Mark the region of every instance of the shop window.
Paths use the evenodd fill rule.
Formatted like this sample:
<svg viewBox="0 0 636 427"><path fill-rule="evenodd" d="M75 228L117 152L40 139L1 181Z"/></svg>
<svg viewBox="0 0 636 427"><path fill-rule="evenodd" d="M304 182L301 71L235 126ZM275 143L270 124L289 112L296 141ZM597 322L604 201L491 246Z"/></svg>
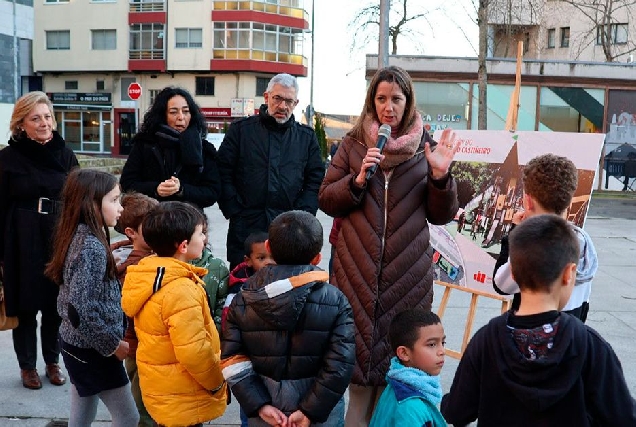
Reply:
<svg viewBox="0 0 636 427"><path fill-rule="evenodd" d="M202 47L202 28L175 28L175 48L198 48Z"/></svg>
<svg viewBox="0 0 636 427"><path fill-rule="evenodd" d="M214 92L215 78L213 77L195 77L195 83L196 95L209 96L214 96Z"/></svg>
<svg viewBox="0 0 636 427"><path fill-rule="evenodd" d="M540 93L539 130L569 132L598 132L602 130L604 109L604 89L591 89L575 87L542 87Z"/></svg>
<svg viewBox="0 0 636 427"><path fill-rule="evenodd" d="M94 50L116 50L116 30L111 30L101 29L99 30L91 30L91 41L92 43L91 48Z"/></svg>
<svg viewBox="0 0 636 427"><path fill-rule="evenodd" d="M65 90L78 90L78 81L76 80L72 80L74 81L65 81Z"/></svg>
<svg viewBox="0 0 636 427"><path fill-rule="evenodd" d="M46 50L70 50L70 30L59 30L57 31L46 31Z"/></svg>
<svg viewBox="0 0 636 427"><path fill-rule="evenodd" d="M559 30L561 30L561 38L560 47L569 47L570 35L570 27L563 27Z"/></svg>
<svg viewBox="0 0 636 427"><path fill-rule="evenodd" d="M431 134L436 130L448 128L459 129L467 129L467 114L469 98L469 83L439 83L415 82L414 86L417 103L416 107L421 112L425 127Z"/></svg>
<svg viewBox="0 0 636 427"><path fill-rule="evenodd" d="M487 111L487 124L488 130L504 130L506 126L506 121L511 98L514 91L514 85L487 84L487 98L488 102ZM531 131L535 130L536 118L536 104L537 90L535 86L521 86L520 91L520 104L518 112L517 126L517 130ZM478 104L479 100L478 91L478 84L473 84L472 116L471 129L478 129Z"/></svg>

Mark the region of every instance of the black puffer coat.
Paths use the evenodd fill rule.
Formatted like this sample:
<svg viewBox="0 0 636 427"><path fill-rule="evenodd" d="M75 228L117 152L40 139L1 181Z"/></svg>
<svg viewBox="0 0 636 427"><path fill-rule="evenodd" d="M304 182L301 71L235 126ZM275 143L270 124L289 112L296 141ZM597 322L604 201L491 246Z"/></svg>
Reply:
<svg viewBox="0 0 636 427"><path fill-rule="evenodd" d="M324 422L345 391L351 378L355 359L354 328L351 308L345 297L338 289L327 283L328 274L314 266L281 266L265 267L250 278L230 306L222 341L222 363L224 375L245 412L251 417L257 417L258 409L266 404L272 404L288 415L299 409L314 423Z"/></svg>
<svg viewBox="0 0 636 427"><path fill-rule="evenodd" d="M243 247L245 239L254 231L267 231L270 222L280 213L291 210L303 210L315 215L318 207L318 190L323 179L325 170L316 136L311 128L296 122L293 115L286 123L280 124L267 114L267 105L260 107L260 115L240 119L232 123L227 132L218 153L218 164L222 182L222 195L219 206L225 217L230 219L227 246L228 259L233 266L243 261L244 252Z"/></svg>
<svg viewBox="0 0 636 427"><path fill-rule="evenodd" d="M58 133L54 131L52 140L43 145L24 136L9 140L8 147L0 150L0 260L4 265L4 279L7 315L11 316L46 309L55 312L59 287L43 275L45 264L49 261L54 227L59 214L60 204L48 214L37 213L38 199L44 197L59 203L62 188L71 169L79 165L75 154L65 146L65 142ZM52 204L46 200L42 206L48 210Z"/></svg>

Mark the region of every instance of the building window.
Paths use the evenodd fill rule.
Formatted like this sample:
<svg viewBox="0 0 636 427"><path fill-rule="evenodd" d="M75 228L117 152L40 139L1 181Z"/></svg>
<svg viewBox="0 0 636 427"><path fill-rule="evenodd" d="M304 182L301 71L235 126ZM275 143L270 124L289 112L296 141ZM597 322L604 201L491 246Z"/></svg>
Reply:
<svg viewBox="0 0 636 427"><path fill-rule="evenodd" d="M214 96L214 89L215 77L195 77L196 86L196 90L195 95L201 95Z"/></svg>
<svg viewBox="0 0 636 427"><path fill-rule="evenodd" d="M556 31L553 27L552 29L548 29L547 38L547 48L555 48L555 45Z"/></svg>
<svg viewBox="0 0 636 427"><path fill-rule="evenodd" d="M96 83L96 91L104 91L105 89L105 84L104 80L97 80Z"/></svg>
<svg viewBox="0 0 636 427"><path fill-rule="evenodd" d="M45 4L65 3L69 3L69 0L45 0Z"/></svg>
<svg viewBox="0 0 636 427"><path fill-rule="evenodd" d="M268 84L270 80L269 78L261 77L256 77L256 96L263 96L267 89Z"/></svg>
<svg viewBox="0 0 636 427"><path fill-rule="evenodd" d="M614 24L599 26L597 28L597 32L596 45L602 45L602 34L605 30L605 37L607 42L611 44L626 44L628 40L628 24L624 23L625 24Z"/></svg>
<svg viewBox="0 0 636 427"><path fill-rule="evenodd" d="M70 30L63 30L61 31L46 31L46 46L47 50L70 50Z"/></svg>
<svg viewBox="0 0 636 427"><path fill-rule="evenodd" d="M158 94L161 90L159 89L150 89L148 92L150 100L149 98L149 101L150 105L154 104L155 99Z"/></svg>
<svg viewBox="0 0 636 427"><path fill-rule="evenodd" d="M91 46L93 50L116 50L116 30L91 30L92 38L92 46Z"/></svg>
<svg viewBox="0 0 636 427"><path fill-rule="evenodd" d="M175 48L198 48L202 47L202 28L175 28Z"/></svg>
<svg viewBox="0 0 636 427"><path fill-rule="evenodd" d="M76 80L74 81L65 81L65 90L77 90L78 88L78 81Z"/></svg>
<svg viewBox="0 0 636 427"><path fill-rule="evenodd" d="M563 27L559 30L561 30L561 38L560 47L569 47L570 33L570 27Z"/></svg>
<svg viewBox="0 0 636 427"><path fill-rule="evenodd" d="M302 63L303 34L301 29L275 25L252 22L214 22L213 39L214 59L243 59L262 60L289 63Z"/></svg>
<svg viewBox="0 0 636 427"><path fill-rule="evenodd" d="M130 40L129 59L164 59L164 47L163 43L164 35L164 25L159 23L151 23L149 24L135 24L130 26Z"/></svg>

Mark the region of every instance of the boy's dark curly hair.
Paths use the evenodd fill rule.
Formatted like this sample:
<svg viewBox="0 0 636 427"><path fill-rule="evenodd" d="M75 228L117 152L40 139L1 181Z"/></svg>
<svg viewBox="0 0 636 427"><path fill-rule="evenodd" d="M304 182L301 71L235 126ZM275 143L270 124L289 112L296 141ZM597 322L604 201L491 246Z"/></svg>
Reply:
<svg viewBox="0 0 636 427"><path fill-rule="evenodd" d="M556 214L560 215L568 209L578 184L578 170L572 161L565 157L559 156L552 154L545 154L536 157L530 160L525 167L523 171L523 187L526 194L532 197L545 209Z"/></svg>

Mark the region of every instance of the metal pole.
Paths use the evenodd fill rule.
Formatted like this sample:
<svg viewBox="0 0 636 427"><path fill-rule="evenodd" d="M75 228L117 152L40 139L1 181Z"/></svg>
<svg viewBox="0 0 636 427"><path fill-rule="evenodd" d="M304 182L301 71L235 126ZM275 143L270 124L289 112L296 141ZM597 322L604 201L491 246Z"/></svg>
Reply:
<svg viewBox="0 0 636 427"><path fill-rule="evenodd" d="M311 54L310 87L310 111L307 116L309 121L308 125L314 128L314 110L313 105L314 83L314 59L315 37L315 0L312 0L312 7L311 30L311 38L312 36L311 45Z"/></svg>
<svg viewBox="0 0 636 427"><path fill-rule="evenodd" d="M20 72L18 60L19 53L23 53L18 51L17 23L17 15L16 0L12 0L13 38L13 55L14 89L14 97L13 101L15 102L20 96L21 91L20 90Z"/></svg>
<svg viewBox="0 0 636 427"><path fill-rule="evenodd" d="M379 44L378 68L383 68L389 66L389 22L390 0L380 0Z"/></svg>

